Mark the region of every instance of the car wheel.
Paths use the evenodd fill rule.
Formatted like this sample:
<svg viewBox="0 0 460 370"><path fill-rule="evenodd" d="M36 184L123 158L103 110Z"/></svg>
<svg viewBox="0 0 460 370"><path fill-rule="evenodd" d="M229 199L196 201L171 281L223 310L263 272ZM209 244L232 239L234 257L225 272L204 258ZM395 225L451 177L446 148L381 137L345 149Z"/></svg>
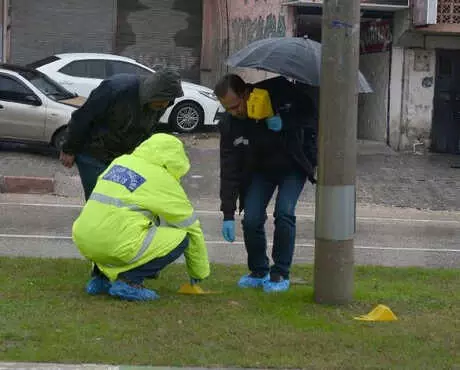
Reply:
<svg viewBox="0 0 460 370"><path fill-rule="evenodd" d="M61 128L57 130L53 136L51 144L56 150L60 151L62 148L66 138L66 130L65 128Z"/></svg>
<svg viewBox="0 0 460 370"><path fill-rule="evenodd" d="M198 104L193 102L188 101L179 103L173 110L170 117L170 122L174 130L185 133L192 132L202 126L204 122L204 112L202 108Z"/></svg>

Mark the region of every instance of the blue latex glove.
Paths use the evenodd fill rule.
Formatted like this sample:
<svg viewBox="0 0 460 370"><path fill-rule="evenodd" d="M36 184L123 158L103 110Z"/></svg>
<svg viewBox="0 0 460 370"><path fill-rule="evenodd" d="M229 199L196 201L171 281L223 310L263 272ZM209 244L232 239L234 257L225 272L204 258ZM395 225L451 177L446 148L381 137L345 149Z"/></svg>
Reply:
<svg viewBox="0 0 460 370"><path fill-rule="evenodd" d="M269 129L274 131L277 132L281 131L283 123L281 118L279 115L275 115L275 116L266 119L266 121L267 125Z"/></svg>
<svg viewBox="0 0 460 370"><path fill-rule="evenodd" d="M199 284L201 281L200 279L190 278L190 284L193 285Z"/></svg>
<svg viewBox="0 0 460 370"><path fill-rule="evenodd" d="M233 220L228 220L223 222L222 230L222 234L225 240L229 242L234 242L235 240L235 221Z"/></svg>

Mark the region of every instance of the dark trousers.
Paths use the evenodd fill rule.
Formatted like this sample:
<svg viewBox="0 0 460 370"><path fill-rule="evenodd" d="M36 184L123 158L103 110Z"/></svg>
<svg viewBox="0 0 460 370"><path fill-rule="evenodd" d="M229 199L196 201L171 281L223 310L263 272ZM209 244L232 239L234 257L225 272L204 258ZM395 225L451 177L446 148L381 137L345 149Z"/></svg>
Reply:
<svg viewBox="0 0 460 370"><path fill-rule="evenodd" d="M296 230L295 208L299 197L303 189L307 177L301 173L294 172L286 175L276 180L271 179L261 174L255 174L245 196L244 209L243 228L245 245L248 255L248 266L250 271L256 274L276 273L288 279L294 253ZM267 218L266 209L276 189L278 189L274 213L274 225L275 223L272 257L274 265L270 268L266 250L267 246L265 224Z"/></svg>
<svg viewBox="0 0 460 370"><path fill-rule="evenodd" d="M189 244L189 238L187 235L182 242L174 249L168 254L162 257L153 259L145 264L123 273L118 276L118 278L134 284L142 284L145 278L154 278L158 277L160 271L173 262L179 258L185 251Z"/></svg>
<svg viewBox="0 0 460 370"><path fill-rule="evenodd" d="M160 271L173 262L179 258L185 251L189 244L189 238L187 235L182 242L174 249L168 254L162 257L153 259L145 264L123 273L119 274L118 278L134 284L142 284L145 279L153 278L157 278ZM97 266L95 265L93 269L92 276L104 276Z"/></svg>
<svg viewBox="0 0 460 370"><path fill-rule="evenodd" d="M76 156L75 161L77 166L84 191L86 201L88 200L96 184L99 175L107 169L108 165L101 162L95 158L91 156L84 154L80 154Z"/></svg>

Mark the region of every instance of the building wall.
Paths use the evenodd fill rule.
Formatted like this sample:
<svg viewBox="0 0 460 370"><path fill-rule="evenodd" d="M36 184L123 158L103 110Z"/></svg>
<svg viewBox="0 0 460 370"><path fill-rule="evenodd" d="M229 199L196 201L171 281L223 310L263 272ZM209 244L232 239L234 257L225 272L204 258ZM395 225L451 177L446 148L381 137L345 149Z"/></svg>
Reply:
<svg viewBox="0 0 460 370"><path fill-rule="evenodd" d="M412 48L393 47L390 86L389 143L394 150L412 150L415 143L423 143L425 148L429 148L432 124L436 57L435 50Z"/></svg>
<svg viewBox="0 0 460 370"><path fill-rule="evenodd" d="M131 57L148 66L163 65L169 65L178 69L184 78L197 82L200 82L200 60L202 37L202 0L118 0L116 51L119 54Z"/></svg>
<svg viewBox="0 0 460 370"><path fill-rule="evenodd" d="M404 69L401 120L399 150L403 150L410 149L415 142L423 142L427 148L430 146L430 140L433 112L434 84L436 56L434 50L418 49L414 49L406 48L404 52Z"/></svg>
<svg viewBox="0 0 460 370"><path fill-rule="evenodd" d="M229 36L229 53L232 54L250 43L259 39L272 37L293 36L295 27L294 8L292 7L282 6L282 0L227 0L229 24L228 34ZM241 69L236 71L249 81L254 82L272 75L267 73L248 69Z"/></svg>
<svg viewBox="0 0 460 370"><path fill-rule="evenodd" d="M33 61L56 53L71 52L112 52L114 43L114 35L116 0L68 0L64 1L56 0L42 0L38 1L22 0L11 0L12 13L11 18L11 63L26 64Z"/></svg>
<svg viewBox="0 0 460 370"><path fill-rule="evenodd" d="M411 25L411 15L409 11L396 12L394 27L394 32L390 86L390 113L389 142L391 147L396 150L412 150L415 143L423 142L426 148L429 148L433 113L433 106L436 57L434 48L428 47L427 36L414 30Z"/></svg>
<svg viewBox="0 0 460 370"><path fill-rule="evenodd" d="M460 50L460 24L440 24L414 29L411 24L412 19L410 11L396 12L391 73L390 120L390 133L389 140L392 147L398 150L413 150L413 144L422 142L425 148L429 148L433 116L436 73L436 49L443 49Z"/></svg>
<svg viewBox="0 0 460 370"><path fill-rule="evenodd" d="M221 77L228 71L225 61L229 52L228 25L228 14L227 0L203 0L203 23L202 36L201 59L201 83L206 86L213 88L216 82Z"/></svg>
<svg viewBox="0 0 460 370"><path fill-rule="evenodd" d="M389 129L388 144L395 150L399 150L400 145L401 133L402 104L403 94L404 59L405 48L393 46L392 49L392 53L390 73L390 87L389 110Z"/></svg>

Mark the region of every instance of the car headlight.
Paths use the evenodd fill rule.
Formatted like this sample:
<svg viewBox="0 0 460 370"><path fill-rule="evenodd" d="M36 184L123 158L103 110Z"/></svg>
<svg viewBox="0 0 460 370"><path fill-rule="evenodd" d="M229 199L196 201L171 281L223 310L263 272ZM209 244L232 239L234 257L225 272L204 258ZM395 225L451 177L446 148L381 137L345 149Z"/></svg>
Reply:
<svg viewBox="0 0 460 370"><path fill-rule="evenodd" d="M215 100L213 101L218 101L218 98L217 97L213 92L205 91L200 90L199 93L205 96L210 99Z"/></svg>

